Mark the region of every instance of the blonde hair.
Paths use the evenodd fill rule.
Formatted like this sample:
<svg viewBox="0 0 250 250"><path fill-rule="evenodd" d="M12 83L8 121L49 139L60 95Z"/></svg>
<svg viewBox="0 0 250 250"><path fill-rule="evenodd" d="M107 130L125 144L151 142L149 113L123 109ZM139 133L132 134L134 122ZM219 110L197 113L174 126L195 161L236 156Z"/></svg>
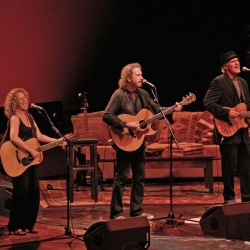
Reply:
<svg viewBox="0 0 250 250"><path fill-rule="evenodd" d="M138 68L142 69L141 65L138 63L132 63L130 64L129 64L123 67L121 72L120 79L119 78L118 84L119 88L123 88L125 87L127 82L127 78L131 77L132 76L132 72L133 68L139 67Z"/></svg>
<svg viewBox="0 0 250 250"><path fill-rule="evenodd" d="M29 101L29 95L27 91L25 89L21 88L14 88L16 89L12 89L7 95L5 99L4 108L4 114L5 114L7 118L9 118L13 115L15 114L17 107L17 95L20 91L21 92L24 94L28 101Z"/></svg>

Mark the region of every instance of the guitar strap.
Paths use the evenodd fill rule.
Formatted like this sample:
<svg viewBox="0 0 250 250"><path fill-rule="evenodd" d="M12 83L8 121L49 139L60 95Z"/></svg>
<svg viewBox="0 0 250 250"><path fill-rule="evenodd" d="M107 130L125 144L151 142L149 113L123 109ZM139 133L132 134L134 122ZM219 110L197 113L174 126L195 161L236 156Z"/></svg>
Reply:
<svg viewBox="0 0 250 250"><path fill-rule="evenodd" d="M140 93L138 89L138 95L142 102L145 107L145 104L152 113L153 114L155 115L154 111L153 111L149 105L144 99Z"/></svg>
<svg viewBox="0 0 250 250"><path fill-rule="evenodd" d="M37 138L36 129L35 128L34 121L32 117L28 112L27 115L31 125L33 137L36 138Z"/></svg>

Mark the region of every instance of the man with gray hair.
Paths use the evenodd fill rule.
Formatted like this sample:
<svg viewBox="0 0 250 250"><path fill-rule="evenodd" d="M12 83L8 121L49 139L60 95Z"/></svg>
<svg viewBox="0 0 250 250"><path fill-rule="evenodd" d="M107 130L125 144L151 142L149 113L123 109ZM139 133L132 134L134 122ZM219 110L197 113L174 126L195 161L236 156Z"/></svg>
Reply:
<svg viewBox="0 0 250 250"><path fill-rule="evenodd" d="M213 79L203 101L204 107L214 115L215 125L213 137L213 142L219 145L222 159L222 179L224 187L223 191L224 201L225 204L232 204L236 203L234 187L234 178L237 172L240 180L241 201L246 202L250 201L250 139L248 133L248 126L243 117L242 118L242 113L250 109L250 99L247 81L237 75L241 72L240 67L239 56L233 51L229 51L221 56L220 61L222 74Z"/></svg>

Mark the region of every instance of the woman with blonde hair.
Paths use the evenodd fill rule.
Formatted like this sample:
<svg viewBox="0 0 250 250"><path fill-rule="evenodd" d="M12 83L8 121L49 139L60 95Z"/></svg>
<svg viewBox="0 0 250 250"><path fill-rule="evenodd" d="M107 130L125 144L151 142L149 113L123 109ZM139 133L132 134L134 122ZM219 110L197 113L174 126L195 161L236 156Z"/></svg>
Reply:
<svg viewBox="0 0 250 250"><path fill-rule="evenodd" d="M23 236L29 233L38 233L34 226L37 218L39 208L40 198L39 182L38 165L33 165L26 169L21 175L12 178L13 186L13 193L8 226L9 234L12 232L16 235ZM10 142L19 148L23 149L29 153L31 157L35 158L39 157L39 152L24 142L28 140L28 139L36 137L40 142L49 143L56 140L41 133L36 123L30 113L28 113L29 103L29 94L24 88L14 88L6 96L4 108L4 112L9 121L9 136Z"/></svg>

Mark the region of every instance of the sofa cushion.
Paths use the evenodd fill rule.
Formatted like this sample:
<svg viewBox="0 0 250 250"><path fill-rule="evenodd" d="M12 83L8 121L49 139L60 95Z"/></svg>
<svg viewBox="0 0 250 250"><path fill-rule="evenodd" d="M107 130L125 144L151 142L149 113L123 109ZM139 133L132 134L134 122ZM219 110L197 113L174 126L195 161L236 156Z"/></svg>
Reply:
<svg viewBox="0 0 250 250"><path fill-rule="evenodd" d="M213 143L212 141L214 125L213 119L213 115L208 111L204 111L201 115L196 125L195 134L195 142L200 143L204 145L208 145Z"/></svg>
<svg viewBox="0 0 250 250"><path fill-rule="evenodd" d="M195 141L195 130L197 122L202 112L196 112L182 111L180 112L174 112L173 115L173 120L174 122L171 126L171 130L172 128L175 137L178 142L190 142L194 143ZM161 135L159 141L159 143L169 143L169 130L167 124L164 124L162 130Z"/></svg>

